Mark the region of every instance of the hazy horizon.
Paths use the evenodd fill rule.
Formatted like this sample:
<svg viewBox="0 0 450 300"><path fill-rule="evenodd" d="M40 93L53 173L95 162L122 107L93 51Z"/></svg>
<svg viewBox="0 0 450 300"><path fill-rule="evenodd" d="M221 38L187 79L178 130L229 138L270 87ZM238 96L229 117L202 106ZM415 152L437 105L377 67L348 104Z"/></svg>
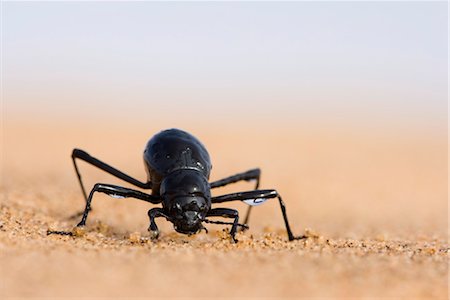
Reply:
<svg viewBox="0 0 450 300"><path fill-rule="evenodd" d="M142 120L178 120L181 125L188 121L226 123L234 120L245 122L249 119L274 123L282 121L319 123L323 121L361 126L390 124L406 127L410 126L429 127L433 130L447 130L447 2L441 2L257 2L197 2L191 3L155 2L3 2L3 33L3 99L6 117L11 119L32 116L38 119L59 120Z"/></svg>

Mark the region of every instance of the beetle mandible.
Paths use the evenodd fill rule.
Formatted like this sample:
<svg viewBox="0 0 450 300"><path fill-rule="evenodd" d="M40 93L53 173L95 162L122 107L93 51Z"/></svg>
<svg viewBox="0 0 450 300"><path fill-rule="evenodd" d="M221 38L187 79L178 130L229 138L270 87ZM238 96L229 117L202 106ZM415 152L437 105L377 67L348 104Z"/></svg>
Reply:
<svg viewBox="0 0 450 300"><path fill-rule="evenodd" d="M151 208L148 212L150 224L148 229L152 238L157 239L160 233L154 219L162 217L173 223L175 231L186 234L195 234L203 229L207 231L203 223L231 225L230 235L232 243L237 241L235 236L238 228L248 229L248 222L252 206L260 204L271 198L278 198L287 232L289 241L305 238L302 236L293 236L287 217L285 204L277 191L273 189L258 189L261 171L257 168L209 183L209 179L212 166L208 152L201 142L191 134L178 129L169 129L160 132L151 138L144 149L144 163L148 177L146 182L140 181L99 160L81 149L73 149L72 158L75 169L86 203L82 218L77 227L85 226L90 211L93 197L96 192L104 193L117 198L134 198L154 204L162 204L162 207ZM77 164L76 159L82 160L114 176L142 189L151 190L151 194L115 185L100 183L95 184L88 196L85 190ZM237 182L243 180L247 181L256 180L255 190L250 191L233 193L219 196L211 196L211 189ZM212 208L213 205L231 201L242 201L250 205L243 223L239 224L239 214L237 210L223 207ZM232 218L233 222L224 222L211 220L212 217Z"/></svg>

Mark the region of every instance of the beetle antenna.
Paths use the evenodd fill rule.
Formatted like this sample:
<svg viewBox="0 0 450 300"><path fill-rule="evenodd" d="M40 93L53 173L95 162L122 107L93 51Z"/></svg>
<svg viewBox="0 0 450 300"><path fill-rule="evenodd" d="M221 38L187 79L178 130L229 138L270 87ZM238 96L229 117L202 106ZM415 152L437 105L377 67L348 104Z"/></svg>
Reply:
<svg viewBox="0 0 450 300"><path fill-rule="evenodd" d="M210 220L206 219L202 220L206 223L214 224L225 225L233 225L233 223L231 222L215 221ZM237 226L247 229L249 229L249 226L245 224L242 224L238 223Z"/></svg>

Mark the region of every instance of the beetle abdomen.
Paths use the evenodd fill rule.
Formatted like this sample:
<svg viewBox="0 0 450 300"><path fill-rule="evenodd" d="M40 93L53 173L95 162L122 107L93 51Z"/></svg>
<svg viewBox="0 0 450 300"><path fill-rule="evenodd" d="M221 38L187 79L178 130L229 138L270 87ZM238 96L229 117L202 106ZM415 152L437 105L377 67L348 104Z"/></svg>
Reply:
<svg viewBox="0 0 450 300"><path fill-rule="evenodd" d="M161 132L152 137L148 143L144 151L144 160L149 178L152 183L153 194L159 194L159 188L162 178L174 171L182 169L193 169L199 171L208 179L211 171L211 164L209 155L206 149L199 140L187 132L177 129L169 129Z"/></svg>

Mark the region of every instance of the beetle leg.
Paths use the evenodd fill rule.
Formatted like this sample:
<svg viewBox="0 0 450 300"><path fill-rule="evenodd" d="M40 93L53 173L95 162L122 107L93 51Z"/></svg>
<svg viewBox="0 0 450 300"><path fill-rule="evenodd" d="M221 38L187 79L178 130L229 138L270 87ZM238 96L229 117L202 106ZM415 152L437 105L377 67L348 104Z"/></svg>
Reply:
<svg viewBox="0 0 450 300"><path fill-rule="evenodd" d="M150 237L153 239L158 239L160 233L155 221L155 218L160 217L164 217L168 220L168 216L164 213L163 209L159 208L153 208L148 211L148 215L150 220L150 224L148 230L150 233Z"/></svg>
<svg viewBox="0 0 450 300"><path fill-rule="evenodd" d="M278 198L284 221L289 241L306 238L306 236L294 236L291 230L287 216L286 207L279 193L275 190L253 190L255 191L242 192L223 195L222 196L212 197L212 203L220 203L234 201L246 201L250 205L257 205L263 203L267 199L274 198Z"/></svg>
<svg viewBox="0 0 450 300"><path fill-rule="evenodd" d="M251 170L233 175L220 180L215 181L211 183L210 182L210 187L213 188L221 187L229 184L238 182L243 180L248 181L252 180L256 180L256 185L255 189L256 189L260 186L259 185L261 170L258 168Z"/></svg>
<svg viewBox="0 0 450 300"><path fill-rule="evenodd" d="M86 193L78 167L76 163L76 159L80 159L114 176L123 180L140 188L147 189L151 189L152 184L149 182L145 183L138 180L132 177L105 163L90 155L86 152L80 149L73 149L72 158L74 166L84 197L87 203L88 198Z"/></svg>
<svg viewBox="0 0 450 300"><path fill-rule="evenodd" d="M232 240L235 243L239 241L235 238L235 237L238 225L239 217L238 211L233 209L225 208L216 208L212 209L208 212L207 217L219 217L230 218L234 218L233 224L231 228L230 233Z"/></svg>
<svg viewBox="0 0 450 300"><path fill-rule="evenodd" d="M82 219L77 226L84 226L86 222L88 215L90 211L91 203L95 192L99 192L107 194L113 197L120 198L130 198L128 197L134 198L155 204L160 203L162 198L154 196L138 191L118 186L108 184L96 183L90 193L88 199L87 197L86 205L85 209L83 213Z"/></svg>
<svg viewBox="0 0 450 300"><path fill-rule="evenodd" d="M229 184L238 182L243 180L248 181L252 180L256 180L255 189L256 191L259 187L260 182L261 170L257 168L245 172L230 176L220 180L215 181L211 183L210 184L211 188L221 187ZM252 206L249 206L243 223L244 224L248 225L248 222L251 210L252 210ZM245 227L241 227L240 230L244 231L249 228Z"/></svg>

